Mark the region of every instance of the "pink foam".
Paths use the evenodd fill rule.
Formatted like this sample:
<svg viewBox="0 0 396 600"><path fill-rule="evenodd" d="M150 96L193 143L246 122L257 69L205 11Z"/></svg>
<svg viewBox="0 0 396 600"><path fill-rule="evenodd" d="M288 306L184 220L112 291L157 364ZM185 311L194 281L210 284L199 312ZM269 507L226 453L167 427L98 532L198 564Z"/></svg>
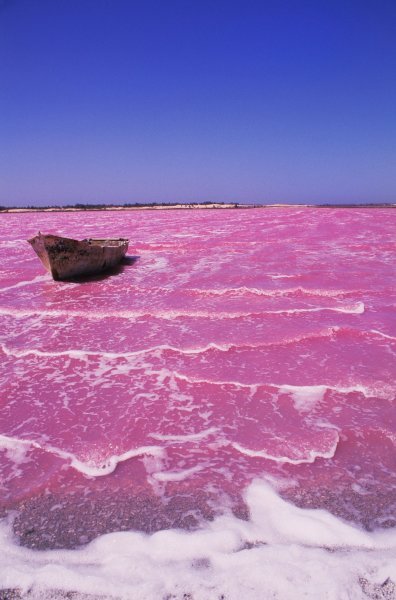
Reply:
<svg viewBox="0 0 396 600"><path fill-rule="evenodd" d="M390 404L395 394L394 248L391 244L396 211L289 209L218 211L151 211L116 213L33 214L1 215L0 263L1 384L0 455L4 494L9 506L40 493L99 489L98 476L105 475L107 490L129 489L135 480L152 492L170 498L181 485L184 494L194 496L198 490L215 489L220 510L223 494L238 495L258 476L289 477L308 493L319 485L341 489L387 489L392 475L391 452L396 427ZM39 230L74 237L129 236L131 255L140 257L132 264L121 267L118 273L80 283L53 282L24 240Z"/></svg>

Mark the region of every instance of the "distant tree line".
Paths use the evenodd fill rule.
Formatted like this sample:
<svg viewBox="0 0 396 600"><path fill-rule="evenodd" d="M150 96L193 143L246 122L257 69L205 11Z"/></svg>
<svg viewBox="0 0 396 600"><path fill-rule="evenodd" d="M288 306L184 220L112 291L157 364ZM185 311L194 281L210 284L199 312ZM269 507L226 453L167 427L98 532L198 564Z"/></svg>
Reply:
<svg viewBox="0 0 396 600"><path fill-rule="evenodd" d="M0 211L6 211L11 209L34 210L46 210L50 209L57 210L73 209L80 210L102 210L110 208L130 208L166 206L176 206L183 205L188 206L213 205L233 205L235 209L239 207L238 203L220 202L205 201L203 202L193 202L189 203L173 202L163 202L159 203L157 202L143 203L139 202L119 204L110 203L102 204L90 204L80 203L64 205L48 205L34 206L30 205L26 206L12 207L0 206Z"/></svg>

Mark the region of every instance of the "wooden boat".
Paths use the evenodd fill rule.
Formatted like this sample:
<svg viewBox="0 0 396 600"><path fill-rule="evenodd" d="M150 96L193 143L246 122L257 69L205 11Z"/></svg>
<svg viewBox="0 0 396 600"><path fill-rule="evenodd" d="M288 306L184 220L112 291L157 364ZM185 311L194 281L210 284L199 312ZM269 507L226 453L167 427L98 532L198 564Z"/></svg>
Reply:
<svg viewBox="0 0 396 600"><path fill-rule="evenodd" d="M113 267L120 262L127 252L129 240L124 238L112 239L90 239L78 240L51 235L44 235L39 232L37 236L27 240L31 245L46 269L51 273L54 280L61 280L75 277L103 272Z"/></svg>

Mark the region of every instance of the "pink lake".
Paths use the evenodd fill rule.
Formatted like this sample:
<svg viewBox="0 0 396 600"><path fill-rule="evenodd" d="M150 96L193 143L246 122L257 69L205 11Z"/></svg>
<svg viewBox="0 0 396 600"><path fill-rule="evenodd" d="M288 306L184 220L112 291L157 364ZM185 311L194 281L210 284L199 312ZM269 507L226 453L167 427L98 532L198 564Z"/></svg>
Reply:
<svg viewBox="0 0 396 600"><path fill-rule="evenodd" d="M4 531L3 545L14 557L0 577L0 588L58 589L129 598L290 598L298 582L293 559L302 573L309 559L326 566L333 595L315 597L338 598L334 573L347 569L345 556L326 556L325 547L370 548L372 564L354 558L340 585L351 586L349 598L367 597L367 589L395 576L385 567L389 551L394 549L394 527L396 523L395 394L396 320L395 316L396 210L295 208L0 214L0 256L1 392L0 441L1 501ZM73 237L129 237L129 260L112 273L78 282L53 282L25 240L40 231ZM78 553L110 555L97 549L111 542L125 549L108 572L98 563L91 582L78 570L84 562ZM280 545L299 548L302 554L272 565L273 578L256 563L260 554ZM160 539L165 547L183 547L183 557L153 556L153 540ZM142 564L141 573L130 571L121 587L120 567L133 546L133 565ZM64 549L57 576L47 576L48 556L57 549ZM319 570L305 580L305 597L314 598ZM226 544L224 564L215 561L216 543ZM244 575L233 581L235 555L244 555L237 567ZM268 596L260 596L254 586L267 585ZM229 530L238 538L235 549L227 537ZM314 515L322 524L318 531L309 520ZM304 555L307 546L324 555ZM207 553L200 537L207 536ZM290 591L278 583L289 581ZM187 569L179 565L186 555Z"/></svg>

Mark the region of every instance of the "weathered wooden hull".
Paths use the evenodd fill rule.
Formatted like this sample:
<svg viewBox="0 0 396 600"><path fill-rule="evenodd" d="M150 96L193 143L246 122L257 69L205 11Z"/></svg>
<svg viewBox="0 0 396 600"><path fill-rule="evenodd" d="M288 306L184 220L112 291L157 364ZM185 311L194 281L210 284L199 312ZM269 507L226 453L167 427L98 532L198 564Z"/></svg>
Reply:
<svg viewBox="0 0 396 600"><path fill-rule="evenodd" d="M51 235L44 235L40 234L28 240L46 269L51 273L54 280L60 280L72 278L84 275L96 274L110 269L119 263L126 253L128 248L128 240L123 238L117 239L99 239L77 240Z"/></svg>

